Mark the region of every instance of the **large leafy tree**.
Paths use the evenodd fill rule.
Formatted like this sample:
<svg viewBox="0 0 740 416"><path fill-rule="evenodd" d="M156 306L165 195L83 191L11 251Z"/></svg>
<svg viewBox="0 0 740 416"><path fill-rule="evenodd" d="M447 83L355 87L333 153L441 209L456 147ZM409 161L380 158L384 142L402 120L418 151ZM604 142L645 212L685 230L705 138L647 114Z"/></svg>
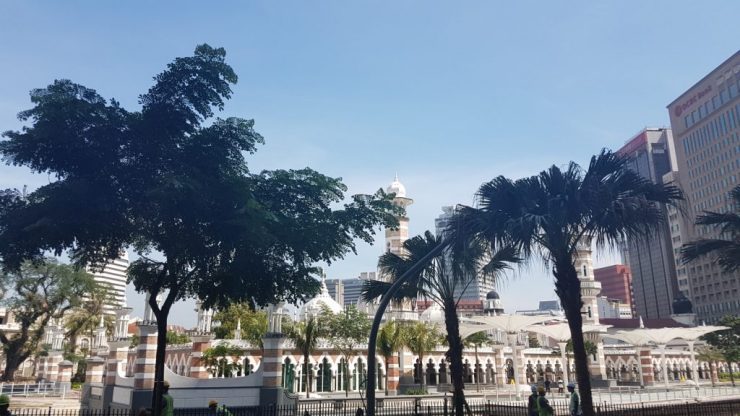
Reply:
<svg viewBox="0 0 740 416"><path fill-rule="evenodd" d="M289 338L293 340L297 349L303 354L303 370L306 393L306 397L309 397L311 388L310 371L310 355L315 351L318 346L319 338L324 335L321 325L321 320L314 316L308 316L305 321L295 322L288 327L286 332Z"/></svg>
<svg viewBox="0 0 740 416"><path fill-rule="evenodd" d="M731 364L740 362L740 317L736 316L728 315L718 321L718 325L726 326L730 329L708 333L701 338L721 354L723 359L728 365L731 382L734 387L735 383L734 376Z"/></svg>
<svg viewBox="0 0 740 416"><path fill-rule="evenodd" d="M214 110L223 110L238 76L225 60L225 49L199 45L192 56L178 58L154 78L154 85L139 97L140 110L125 110L117 101L104 99L93 90L65 79L31 92L32 109L20 113L19 118L29 124L20 131L5 131L0 154L9 163L47 174L55 180L24 197L11 191L0 194L0 253L7 268L17 268L26 259L73 249L73 260L79 265L98 265L129 247L137 256L127 272L136 289L150 294L150 306L156 318L158 331L153 408L159 413L163 381L167 321L172 304L180 299L196 296L208 307L249 300L261 305L281 299L293 302L317 291L315 262L336 260L355 249L356 238L371 243L376 225L395 226L398 210L381 190L373 196L355 196L342 205L346 188L340 179L328 177L310 169L265 171L258 174L249 173L245 157L264 141L251 120L233 117L214 118ZM161 305L156 300L159 294L165 295Z"/></svg>
<svg viewBox="0 0 740 416"><path fill-rule="evenodd" d="M66 312L82 304L84 295L94 290L95 282L89 274L70 265L58 263L54 258L47 258L42 262L23 262L17 270L4 273L2 277L5 288L3 303L13 314L18 330L0 329L0 339L5 357L5 367L1 381L12 381L16 371L20 364L39 350L46 326L53 320L61 320Z"/></svg>
<svg viewBox="0 0 740 416"><path fill-rule="evenodd" d="M218 310L214 315L213 320L221 323L214 330L216 338L223 339L234 338L237 327L240 327L240 337L254 345L262 348L262 338L266 334L268 327L268 321L266 312L252 308L249 303L241 302L231 304Z"/></svg>
<svg viewBox="0 0 740 416"><path fill-rule="evenodd" d="M389 360L396 354L400 354L402 349L405 344L405 340L408 335L408 326L398 321L393 320L385 323L379 330L377 340L377 346L380 353L384 358L386 379L385 390L386 397L388 394L388 386Z"/></svg>
<svg viewBox="0 0 740 416"><path fill-rule="evenodd" d="M682 258L685 263L691 262L703 257L711 255L716 256L717 262L725 272L731 273L740 269L740 184L729 193L733 202L734 212L721 212L705 211L696 218L696 225L714 228L718 231L718 238L710 239L701 239L685 244L681 249Z"/></svg>
<svg viewBox="0 0 740 416"><path fill-rule="evenodd" d="M486 279L493 279L514 264L520 261L518 254L514 248L492 246L488 243L476 241L443 250L409 279L394 296L398 299L426 298L436 303L443 309L449 349L447 355L450 362L450 370L453 387L453 405L456 416L462 416L466 405L464 393L463 354L463 341L460 334L460 321L457 312L457 307L462 295L475 278ZM363 287L363 297L367 300L377 299L387 293L393 283L430 253L435 252L439 246L448 244L444 236L436 236L428 231L421 235L413 237L404 242L402 255L386 252L379 260L379 267L383 274L390 277L390 281L367 281Z"/></svg>
<svg viewBox="0 0 740 416"><path fill-rule="evenodd" d="M240 359L244 352L243 350L236 346L223 343L209 348L204 351L203 356L204 362L207 368L211 373L213 377L233 377L241 372L243 366Z"/></svg>
<svg viewBox="0 0 740 416"><path fill-rule="evenodd" d="M335 315L326 310L319 317L319 324L324 328L326 337L329 342L340 354L344 360L345 366L344 370L345 390L347 397L349 392L349 386L348 377L350 360L356 356L361 345L367 342L371 327L371 323L366 314L357 309L354 305L349 305L345 311ZM358 377L362 378L362 374L358 373Z"/></svg>
<svg viewBox="0 0 740 416"><path fill-rule="evenodd" d="M630 169L626 157L604 150L591 158L587 170L572 162L563 168L553 166L535 176L514 180L501 176L483 184L477 192L477 206L460 208L450 230L458 244L465 244L472 239L515 245L527 259L540 258L551 268L555 282L555 290L564 308L572 336L577 376L584 412L587 416L594 415L591 386L582 328L582 303L579 277L574 265L574 257L579 246L594 241L598 247L614 244L625 238L642 238L658 231L664 220L664 204L682 199L681 190L669 184L655 184Z"/></svg>

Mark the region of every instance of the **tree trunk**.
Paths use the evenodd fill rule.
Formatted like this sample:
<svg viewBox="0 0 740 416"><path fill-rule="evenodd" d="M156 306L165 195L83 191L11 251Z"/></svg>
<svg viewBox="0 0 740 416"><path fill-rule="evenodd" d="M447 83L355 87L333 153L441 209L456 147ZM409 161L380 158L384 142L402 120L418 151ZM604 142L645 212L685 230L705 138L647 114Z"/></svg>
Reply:
<svg viewBox="0 0 740 416"><path fill-rule="evenodd" d="M728 367L729 375L731 383L732 386L735 387L734 373L733 372L732 366L732 362L728 361Z"/></svg>
<svg viewBox="0 0 740 416"><path fill-rule="evenodd" d="M15 373L19 367L23 360L19 360L17 356L7 356L6 359L6 363L4 372L2 377L2 381L6 382L10 382L14 380Z"/></svg>
<svg viewBox="0 0 740 416"><path fill-rule="evenodd" d="M581 403L584 416L594 416L588 361L588 355L586 351L582 328L583 318L581 314L582 302L580 288L580 281L570 255L556 261L553 273L555 277L556 292L559 297L567 319L571 334L573 347L573 354L576 372L576 378L581 399Z"/></svg>
<svg viewBox="0 0 740 416"><path fill-rule="evenodd" d="M389 356L385 356L387 357L384 357L385 369L385 389L384 389L386 398L388 396L388 392L389 366L388 362L389 358Z"/></svg>
<svg viewBox="0 0 740 416"><path fill-rule="evenodd" d="M309 351L305 349L304 354L304 366L305 382L306 398L310 397L309 396L310 391L309 370Z"/></svg>
<svg viewBox="0 0 740 416"><path fill-rule="evenodd" d="M30 354L25 354L21 352L21 346L29 341L24 339L22 344L20 339L15 339L4 345L6 363L2 378L0 380L4 382L13 381L15 373L20 366Z"/></svg>
<svg viewBox="0 0 740 416"><path fill-rule="evenodd" d="M163 401L164 373L165 361L166 355L168 315L171 307L176 297L176 289L172 288L160 309L156 299L156 294L151 295L149 301L150 306L155 315L157 322L157 348L155 357L155 370L154 385L152 401L152 408L153 416L160 416Z"/></svg>
<svg viewBox="0 0 740 416"><path fill-rule="evenodd" d="M453 386L453 416L464 416L465 400L464 391L463 368L463 362L462 358L463 352L463 347L462 340L459 333L459 319L457 315L454 301L445 302L444 309L446 330L448 334L447 337L449 349L448 352L448 358L450 362L450 373Z"/></svg>

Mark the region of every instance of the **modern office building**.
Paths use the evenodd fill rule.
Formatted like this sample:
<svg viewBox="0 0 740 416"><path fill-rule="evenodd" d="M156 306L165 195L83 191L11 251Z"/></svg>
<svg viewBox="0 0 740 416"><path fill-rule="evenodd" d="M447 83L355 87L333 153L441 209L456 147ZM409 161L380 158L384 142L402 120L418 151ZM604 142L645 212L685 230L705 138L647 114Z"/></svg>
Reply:
<svg viewBox="0 0 740 416"><path fill-rule="evenodd" d="M628 266L621 264L617 264L595 269L594 270L594 276L595 280L601 283L601 295L612 300L618 300L623 303L629 305L631 310L633 307L633 300L632 277Z"/></svg>
<svg viewBox="0 0 740 416"><path fill-rule="evenodd" d="M676 144L677 170L686 198L684 243L703 238L719 238L718 229L694 225L694 219L704 211L727 212L734 208L728 194L740 181L740 70L740 50L730 57L667 106ZM695 312L699 319L711 323L725 315L740 315L740 272L725 274L713 257L709 256L686 266L686 278Z"/></svg>
<svg viewBox="0 0 740 416"><path fill-rule="evenodd" d="M669 318L672 313L672 303L678 291L676 278L675 263L667 220L655 232L641 238L635 238L627 241L627 247L630 271L632 275L633 303L636 315L648 319ZM676 159L671 128L646 128L630 139L618 152L629 158L629 167L654 183L663 183L663 176L673 170ZM666 206L661 209L667 210Z"/></svg>
<svg viewBox="0 0 740 416"><path fill-rule="evenodd" d="M110 299L110 303L106 308L106 313L114 314L115 309L126 306L127 270L129 266L129 258L127 253L125 251L119 258L108 261L102 270L91 269L90 272L97 283L107 288Z"/></svg>
<svg viewBox="0 0 740 416"><path fill-rule="evenodd" d="M359 301L361 298L364 281L369 280L376 280L376 272L363 272L357 278L351 279L332 279L326 281L328 292L335 301L346 308L347 306L352 305L357 306Z"/></svg>
<svg viewBox="0 0 740 416"><path fill-rule="evenodd" d="M461 300L460 305L465 304L467 309L473 309L482 311L484 302L488 293L494 291L496 283L493 278L480 276L475 276L467 287L460 285L456 288L455 295ZM435 229L437 236L441 235L448 226L451 219L454 213L454 207L450 206L446 206L442 208L442 214L435 219Z"/></svg>

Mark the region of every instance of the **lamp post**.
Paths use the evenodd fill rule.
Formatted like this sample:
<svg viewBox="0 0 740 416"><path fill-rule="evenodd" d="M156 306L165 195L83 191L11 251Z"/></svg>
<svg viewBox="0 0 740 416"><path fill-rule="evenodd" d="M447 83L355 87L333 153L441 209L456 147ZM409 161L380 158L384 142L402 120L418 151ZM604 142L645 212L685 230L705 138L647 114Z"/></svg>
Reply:
<svg viewBox="0 0 740 416"><path fill-rule="evenodd" d="M373 320L368 343L368 371L367 375L368 379L366 386L367 408L366 416L375 416L375 395L377 363L376 353L377 337L380 325L384 312L391 300L404 283L405 283L417 272L422 268L427 265L430 260L440 254L448 244L444 242L434 248L420 260L412 266L396 280L382 297Z"/></svg>

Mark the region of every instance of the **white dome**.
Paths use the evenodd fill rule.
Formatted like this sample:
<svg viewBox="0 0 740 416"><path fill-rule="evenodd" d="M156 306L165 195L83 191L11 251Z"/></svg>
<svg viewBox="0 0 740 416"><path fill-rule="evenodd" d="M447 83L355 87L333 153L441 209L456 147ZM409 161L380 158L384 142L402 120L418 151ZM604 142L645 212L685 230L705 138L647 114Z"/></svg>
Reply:
<svg viewBox="0 0 740 416"><path fill-rule="evenodd" d="M428 308L421 313L419 319L422 321L433 323L444 322L445 320L444 314L441 307L434 301Z"/></svg>
<svg viewBox="0 0 740 416"><path fill-rule="evenodd" d="M396 197L398 197L402 198L406 197L406 191L405 187L399 180L397 175L396 174L394 181L387 187L386 192L387 193L394 193Z"/></svg>
<svg viewBox="0 0 740 416"><path fill-rule="evenodd" d="M320 293L315 297L303 305L300 310L299 316L316 316L320 314L323 308L327 308L334 314L338 314L343 311L343 307L331 297L324 280L322 278Z"/></svg>

